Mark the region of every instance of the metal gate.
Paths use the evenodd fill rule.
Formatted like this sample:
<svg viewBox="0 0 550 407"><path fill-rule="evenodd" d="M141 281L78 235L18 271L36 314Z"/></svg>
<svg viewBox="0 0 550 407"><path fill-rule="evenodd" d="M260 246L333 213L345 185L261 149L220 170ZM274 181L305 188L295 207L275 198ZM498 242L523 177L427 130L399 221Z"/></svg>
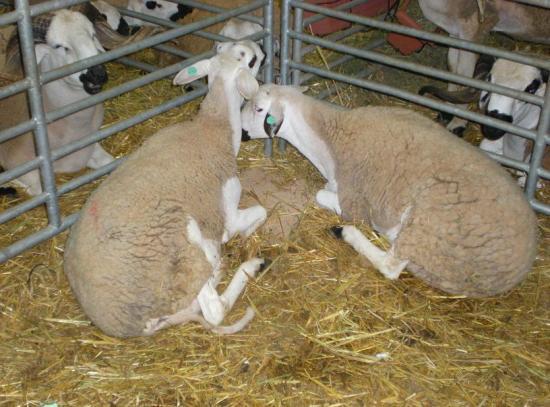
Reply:
<svg viewBox="0 0 550 407"><path fill-rule="evenodd" d="M0 143L33 130L37 152L36 158L8 171L0 173L0 186L34 169L39 169L44 192L0 213L0 225L40 205L46 205L48 225L36 232L0 249L0 263L45 240L69 228L77 219L78 213L61 216L59 208L59 197L110 172L119 165L123 158L103 167L56 186L52 162L58 159L175 107L189 102L205 94L207 88L199 86L193 91L100 130L85 138L51 151L46 134L46 125L55 120L171 75L201 59L212 55L212 52L196 55L191 55L162 43L190 33L219 42L228 39L200 30L235 16L264 25L264 30L249 39L263 39L267 57L264 73L264 81L271 82L273 78L273 0L257 0L238 8L228 10L189 0L174 0L170 1L216 13L214 17L184 25L121 9L123 15L135 17L164 26L168 30L145 39L43 74L38 71L32 38L31 17L84 2L84 0L54 0L30 7L27 0L16 0L16 11L0 15L0 26L17 23L22 47L23 62L27 76L22 80L0 89L0 99L22 92L27 92L31 106L32 119L0 132ZM550 70L550 62L539 58L523 56L515 53L422 31L383 21L351 14L346 11L370 0L353 0L332 10L301 1L283 0L281 4L281 50L280 67L281 83L301 84L315 76L326 78L386 94L483 124L487 124L534 141L534 148L530 164L514 161L501 156L493 156L502 164L528 172L525 193L534 209L550 215L550 205L542 203L534 197L538 177L550 179L550 172L543 170L541 164L545 146L550 143L550 86L543 98L381 54L374 50L384 43L380 40L367 44L360 49L337 42L364 29L373 28L407 35L449 46L500 57ZM373 72L372 68L366 68L353 77L304 63L301 58L317 46L339 52L341 57L327 65L329 69L356 58L415 72L435 78L499 93L532 103L543 107L537 131L528 130L394 87L363 78ZM115 60L146 71L145 75L55 111L45 113L42 107L41 85L95 65ZM125 56L150 47L187 59L165 68L160 68L130 59ZM304 33L304 27L321 20L325 15L352 23L352 27L322 38ZM548 6L548 0L520 0L526 3ZM263 11L263 18L245 14L259 9ZM266 144L266 153L270 154L272 145ZM310 17L304 18L304 11L313 13ZM329 92L324 92L317 97L325 97Z"/></svg>
<svg viewBox="0 0 550 407"><path fill-rule="evenodd" d="M537 211L550 216L550 205L539 201L534 197L538 178L550 179L550 172L542 169L542 159L546 145L550 144L550 86L547 86L544 97L538 96L415 63L382 54L373 50L378 44L368 44L360 49L336 42L340 35L322 38L305 33L304 28L326 16L349 22L354 24L348 31L357 30L368 27L406 35L444 45L502 58L548 70L550 66L550 60L522 55L517 53L407 27L373 18L369 18L351 14L345 11L368 1L362 0L351 1L332 9L296 0L283 0L281 15L281 84L300 85L310 79L313 75L356 86L399 98L436 110L452 114L468 120L498 128L534 141L534 147L530 163L519 162L500 155L490 154L494 159L505 165L528 173L525 189L525 193L531 205ZM448 104L440 102L392 86L361 78L367 75L353 76L345 75L302 62L304 55L311 51L313 45L345 55L339 59L346 61L352 58L359 58L379 64L420 74L434 78L501 94L541 106L541 114L537 130L529 130ZM515 0L520 2L550 8L550 0ZM304 19L304 11L314 14ZM279 141L280 145L284 149L284 142ZM327 64L328 69L334 66ZM326 92L320 96L326 97ZM293 23L290 16L294 16Z"/></svg>
<svg viewBox="0 0 550 407"><path fill-rule="evenodd" d="M0 132L0 143L27 132L33 131L37 157L8 171L0 173L0 186L32 170L39 169L44 192L0 213L0 224L5 223L38 206L45 205L47 214L47 226L26 237L0 249L0 263L45 240L69 228L77 220L78 212L62 217L59 207L59 197L110 172L118 166L124 158L119 159L105 166L87 173L61 185L56 185L53 167L53 162L58 159L180 105L187 103L205 94L206 86L199 86L192 91L125 120L116 123L84 138L51 151L47 136L46 125L56 120L160 79L168 77L199 60L213 55L213 51L198 55L191 55L163 43L189 33L215 41L229 40L228 38L200 30L238 15L242 19L263 25L266 29L247 38L254 40L263 39L266 61L264 68L264 80L271 83L273 75L272 28L273 0L255 0L239 8L227 9L206 5L196 1L170 0L174 2L215 13L213 17L184 25L121 9L121 14L139 18L166 27L166 31L144 39L45 73L39 72L34 51L31 17L81 3L87 0L53 0L29 7L27 0L15 0L15 11L0 15L0 27L16 22L20 40L25 78L0 89L0 99L27 91L32 119ZM42 104L41 85L107 61L117 61L147 71L145 75L57 110L45 113ZM131 59L125 56L150 47L187 59L167 67L160 68ZM247 14L261 9L263 18Z"/></svg>

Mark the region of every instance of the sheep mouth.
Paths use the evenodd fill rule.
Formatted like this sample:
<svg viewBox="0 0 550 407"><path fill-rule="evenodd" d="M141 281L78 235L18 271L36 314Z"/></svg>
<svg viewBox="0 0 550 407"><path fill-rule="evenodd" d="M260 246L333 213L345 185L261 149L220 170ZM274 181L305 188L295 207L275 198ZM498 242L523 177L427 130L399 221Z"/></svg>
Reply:
<svg viewBox="0 0 550 407"><path fill-rule="evenodd" d="M96 84L89 82L85 82L83 83L84 89L84 90L89 94L93 95L98 93L101 92L102 88L102 84Z"/></svg>

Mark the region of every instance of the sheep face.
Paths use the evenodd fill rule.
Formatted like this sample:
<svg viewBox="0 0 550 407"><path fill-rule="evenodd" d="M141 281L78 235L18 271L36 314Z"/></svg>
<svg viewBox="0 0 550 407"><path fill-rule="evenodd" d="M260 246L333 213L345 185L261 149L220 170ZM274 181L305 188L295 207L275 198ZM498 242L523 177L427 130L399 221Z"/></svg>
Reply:
<svg viewBox="0 0 550 407"><path fill-rule="evenodd" d="M547 73L544 79L544 73L537 68L502 59L498 59L493 66L489 78L490 82L500 85L534 94L542 95L544 87L543 83L548 80ZM535 115L537 122L540 109L528 103L509 97L495 93L483 91L480 98L480 108L485 110L488 116L507 122L517 124L525 120L528 115ZM482 129L483 135L490 140L497 140L505 134L504 130L497 129L483 124Z"/></svg>
<svg viewBox="0 0 550 407"><path fill-rule="evenodd" d="M241 116L242 128L242 141L248 141L249 139L266 138L271 138L278 133L284 121L284 114L282 106L277 100L277 96L278 88L273 85L263 85L255 95L246 104L242 110Z"/></svg>
<svg viewBox="0 0 550 407"><path fill-rule="evenodd" d="M36 44L35 49L38 63L42 72L54 69L87 58L94 56L104 51L96 36L92 23L82 13L66 10L59 10L52 19L46 35L46 44ZM96 65L86 70L75 73L63 79L74 88L83 88L87 93L92 94L98 93L107 79L107 74L103 65Z"/></svg>
<svg viewBox="0 0 550 407"><path fill-rule="evenodd" d="M132 11L138 12L158 18L174 21L174 22L185 17L185 16L193 11L193 7L186 6L162 0L129 0L127 8ZM129 24L136 26L149 25L155 26L155 24L134 18L127 18Z"/></svg>
<svg viewBox="0 0 550 407"><path fill-rule="evenodd" d="M228 54L239 62L242 62L245 66L249 68L252 75L256 77L265 59L265 54L260 46L255 42L247 40L236 42L230 42L218 43L216 47L216 54Z"/></svg>
<svg viewBox="0 0 550 407"><path fill-rule="evenodd" d="M97 12L107 23L111 29L116 31L120 34L126 36L130 34L130 29L128 24L126 20L121 15L117 8L102 0L96 0L92 2L91 1L91 5ZM86 14L87 17L93 22L95 20Z"/></svg>

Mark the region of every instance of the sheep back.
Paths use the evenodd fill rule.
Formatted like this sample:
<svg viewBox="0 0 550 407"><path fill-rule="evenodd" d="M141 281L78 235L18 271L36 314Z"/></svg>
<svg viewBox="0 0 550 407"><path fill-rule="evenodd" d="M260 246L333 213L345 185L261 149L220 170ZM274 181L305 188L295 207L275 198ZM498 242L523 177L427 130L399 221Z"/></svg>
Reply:
<svg viewBox="0 0 550 407"><path fill-rule="evenodd" d="M402 260L408 259L411 272L431 285L451 293L475 297L494 295L508 290L520 282L531 268L536 253L537 241L537 225L536 218L526 199L512 178L501 166L467 143L457 138L442 127L420 114L402 108L368 107L340 113L337 123L328 123L335 139L331 144L337 159L337 176L340 202L344 218L352 219L366 219L380 231L386 231L400 223L402 214L410 207L410 214L393 245L395 255Z"/></svg>
<svg viewBox="0 0 550 407"><path fill-rule="evenodd" d="M141 335L147 319L174 313L190 305L214 270L199 247L189 243L186 233L189 215L193 217L200 227L204 238L220 240L224 229L224 220L221 211L221 187L226 180L236 174L236 165L231 148L226 141L230 134L216 121L193 121L165 128L148 140L100 185L84 205L79 219L72 229L66 246L65 259L65 271L74 294L90 319L107 334L122 337Z"/></svg>

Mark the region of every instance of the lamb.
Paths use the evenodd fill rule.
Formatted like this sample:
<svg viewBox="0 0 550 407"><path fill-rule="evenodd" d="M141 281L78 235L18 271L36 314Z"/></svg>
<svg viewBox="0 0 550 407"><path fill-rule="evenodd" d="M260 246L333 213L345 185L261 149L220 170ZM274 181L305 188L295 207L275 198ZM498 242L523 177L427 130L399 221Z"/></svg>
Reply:
<svg viewBox="0 0 550 407"><path fill-rule="evenodd" d="M476 41L482 40L491 31L507 34L514 38L544 44L550 44L550 9L507 0L456 0L452 1L430 0L419 0L419 5L425 17L432 22L446 31L453 37L465 40ZM472 77L477 58L477 54L465 50L450 48L448 55L449 68L451 72ZM461 136L465 129L466 120L459 118L455 118L448 123L447 127L456 134ZM457 89L457 85L450 82L448 88L451 92Z"/></svg>
<svg viewBox="0 0 550 407"><path fill-rule="evenodd" d="M35 36L35 52L40 71L46 72L95 55L104 51L97 39L91 22L82 13L66 10L59 11L33 19L33 25ZM91 94L99 93L107 80L107 72L101 64L51 82L42 87L43 106L46 113L76 102ZM55 149L67 143L80 139L98 130L103 121L103 105L99 104L50 123L48 129L50 148ZM111 162L114 158L96 143L56 161L53 168L57 172L75 172L85 167L98 168ZM0 164L6 171L36 157L32 133L27 133L0 144ZM0 130L4 130L30 119L26 93L20 93L0 101ZM9 42L6 57L7 71L17 75L22 75L18 36L13 36ZM31 195L36 195L42 192L38 171L34 170L14 180Z"/></svg>
<svg viewBox="0 0 550 407"><path fill-rule="evenodd" d="M523 279L532 266L537 249L537 222L533 211L518 187L500 166L478 150L422 115L403 108L375 106L344 110L301 94L298 88L265 84L245 106L242 113L243 135L253 138L282 137L304 154L329 182L317 193L316 200L321 207L334 211L348 221L368 221L372 227L388 238L391 248L386 252L376 247L354 226L334 226L332 233L348 242L388 279L397 279L405 268L431 285L449 293L473 297L491 296L510 290Z"/></svg>
<svg viewBox="0 0 550 407"><path fill-rule="evenodd" d="M248 237L266 218L266 210L258 205L242 210L238 209L241 190L235 159L239 149L241 136L240 107L244 96L250 97L259 88L254 76L259 70L258 46L250 40L229 45L220 54L210 59L200 61L181 71L174 80L175 84L185 84L207 75L210 89L194 120L169 126L150 138L101 184L84 205L79 219L72 229L65 248L65 272L75 295L88 317L106 334L118 337L148 336L167 326L195 321L216 333L227 334L242 330L255 315L250 307L239 321L229 326L219 326L248 282L267 262L257 257L242 263L224 293L220 295L215 291L223 273L220 256L221 245L238 233Z"/></svg>

